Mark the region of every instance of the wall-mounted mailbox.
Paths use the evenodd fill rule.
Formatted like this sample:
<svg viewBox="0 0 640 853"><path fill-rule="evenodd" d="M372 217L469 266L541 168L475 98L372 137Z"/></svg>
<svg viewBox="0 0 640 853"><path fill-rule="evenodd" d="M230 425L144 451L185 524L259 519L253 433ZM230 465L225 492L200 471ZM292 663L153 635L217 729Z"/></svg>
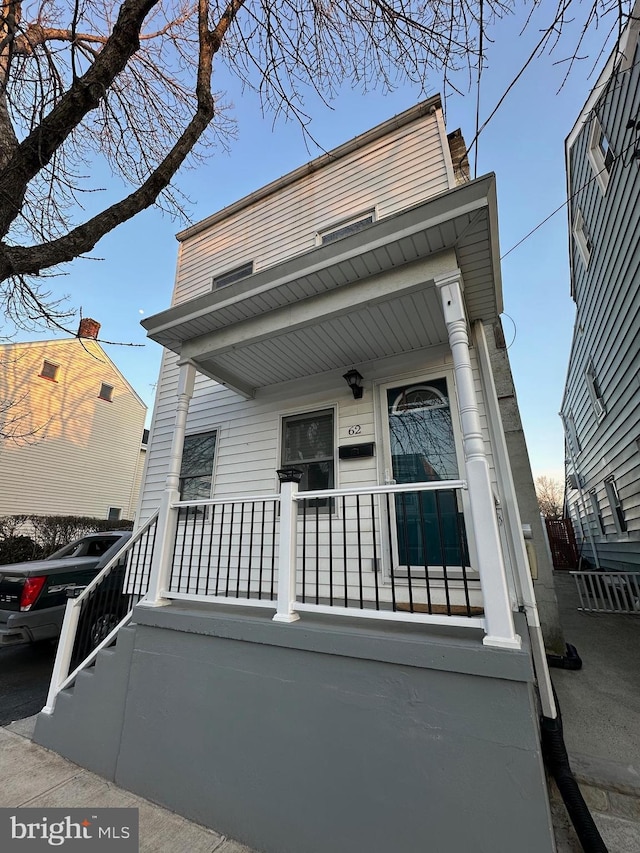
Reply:
<svg viewBox="0 0 640 853"><path fill-rule="evenodd" d="M374 442L369 442L367 443L363 443L340 446L339 449L339 458L342 460L366 458L374 456Z"/></svg>

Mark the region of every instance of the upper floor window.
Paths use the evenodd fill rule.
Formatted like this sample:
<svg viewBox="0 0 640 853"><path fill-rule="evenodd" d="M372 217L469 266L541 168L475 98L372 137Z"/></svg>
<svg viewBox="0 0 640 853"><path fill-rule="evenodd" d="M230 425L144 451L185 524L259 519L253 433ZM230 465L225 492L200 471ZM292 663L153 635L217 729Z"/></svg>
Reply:
<svg viewBox="0 0 640 853"><path fill-rule="evenodd" d="M612 513L614 525L618 533L622 533L627 531L627 525L623 509L614 478L610 477L605 482L605 488Z"/></svg>
<svg viewBox="0 0 640 853"><path fill-rule="evenodd" d="M332 409L285 417L283 421L282 454L282 468L296 468L302 471L302 478L300 484L300 491L310 491L330 489L334 488L334 413ZM327 498L304 502L306 506L327 508L331 505Z"/></svg>
<svg viewBox="0 0 640 853"><path fill-rule="evenodd" d="M330 243L351 235L361 230L375 221L375 211L371 211L340 223L328 229L324 230L318 232L319 243L323 245Z"/></svg>
<svg viewBox="0 0 640 853"><path fill-rule="evenodd" d="M59 370L60 370L59 366L49 361L44 360L39 376L55 382L59 381L58 380Z"/></svg>
<svg viewBox="0 0 640 853"><path fill-rule="evenodd" d="M214 277L213 280L213 289L220 289L253 274L254 268L253 260Z"/></svg>
<svg viewBox="0 0 640 853"><path fill-rule="evenodd" d="M577 208L573 226L573 230L574 238L585 267L587 267L589 263L592 247L592 242L584 222L582 214L579 208Z"/></svg>
<svg viewBox="0 0 640 853"><path fill-rule="evenodd" d="M594 174L603 193L606 192L615 157L608 138L603 130L598 117L594 116L592 120L589 140L588 155Z"/></svg>
<svg viewBox="0 0 640 853"><path fill-rule="evenodd" d="M180 475L180 494L181 500L205 500L211 497L213 470L217 435L216 431L185 436Z"/></svg>
<svg viewBox="0 0 640 853"><path fill-rule="evenodd" d="M112 402L113 398L114 387L102 382L99 394L99 398L108 402Z"/></svg>
<svg viewBox="0 0 640 853"><path fill-rule="evenodd" d="M585 377L590 398L597 418L600 419L604 415L606 410L603 395L597 379L593 365L590 363L586 370Z"/></svg>

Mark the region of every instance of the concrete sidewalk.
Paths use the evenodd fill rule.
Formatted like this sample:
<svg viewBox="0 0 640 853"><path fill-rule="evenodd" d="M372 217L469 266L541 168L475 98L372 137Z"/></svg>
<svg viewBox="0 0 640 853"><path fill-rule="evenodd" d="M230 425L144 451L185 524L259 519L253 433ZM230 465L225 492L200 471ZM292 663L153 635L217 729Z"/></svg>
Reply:
<svg viewBox="0 0 640 853"><path fill-rule="evenodd" d="M34 716L0 729L0 807L131 807L139 809L140 853L236 853L253 853L248 848L213 831L189 821L118 787L113 784L34 743L30 739L35 721Z"/></svg>
<svg viewBox="0 0 640 853"><path fill-rule="evenodd" d="M582 670L550 669L561 709L565 741L572 769L600 832L610 853L639 853L640 843L640 615L608 615L583 613L577 610L579 602L574 580L568 573L556 571L554 578L565 639L576 647L583 662ZM582 849L569 822L555 785L550 785L551 801L559 853L579 853Z"/></svg>

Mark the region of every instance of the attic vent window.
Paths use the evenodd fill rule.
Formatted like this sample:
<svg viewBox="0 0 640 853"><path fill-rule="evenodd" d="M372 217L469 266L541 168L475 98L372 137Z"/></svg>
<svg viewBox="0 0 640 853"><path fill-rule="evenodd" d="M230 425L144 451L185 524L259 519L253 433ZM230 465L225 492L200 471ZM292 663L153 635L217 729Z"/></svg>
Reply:
<svg viewBox="0 0 640 853"><path fill-rule="evenodd" d="M615 157L608 138L602 128L597 116L593 116L589 139L588 156L593 171L602 192L606 192Z"/></svg>
<svg viewBox="0 0 640 853"><path fill-rule="evenodd" d="M213 288L214 290L222 288L247 277L253 274L254 270L254 265L253 260L240 266L226 272L213 278Z"/></svg>
<svg viewBox="0 0 640 853"><path fill-rule="evenodd" d="M114 389L113 386L103 383L102 382L99 394L99 398L108 402L112 402Z"/></svg>
<svg viewBox="0 0 640 853"><path fill-rule="evenodd" d="M44 360L40 374L39 373L40 377L56 382L58 382L59 366L51 362Z"/></svg>
<svg viewBox="0 0 640 853"><path fill-rule="evenodd" d="M353 219L343 222L336 227L319 232L319 241L322 245L333 242L356 233L371 224L375 221L375 211L371 212Z"/></svg>

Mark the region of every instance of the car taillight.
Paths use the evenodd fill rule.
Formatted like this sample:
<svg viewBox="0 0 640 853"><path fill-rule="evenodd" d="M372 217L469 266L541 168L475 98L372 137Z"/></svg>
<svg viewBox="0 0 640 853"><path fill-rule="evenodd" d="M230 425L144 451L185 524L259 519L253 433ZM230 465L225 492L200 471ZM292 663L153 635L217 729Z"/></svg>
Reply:
<svg viewBox="0 0 640 853"><path fill-rule="evenodd" d="M34 603L38 597L46 581L46 576L37 576L27 578L22 589L20 600L20 611L27 611Z"/></svg>

